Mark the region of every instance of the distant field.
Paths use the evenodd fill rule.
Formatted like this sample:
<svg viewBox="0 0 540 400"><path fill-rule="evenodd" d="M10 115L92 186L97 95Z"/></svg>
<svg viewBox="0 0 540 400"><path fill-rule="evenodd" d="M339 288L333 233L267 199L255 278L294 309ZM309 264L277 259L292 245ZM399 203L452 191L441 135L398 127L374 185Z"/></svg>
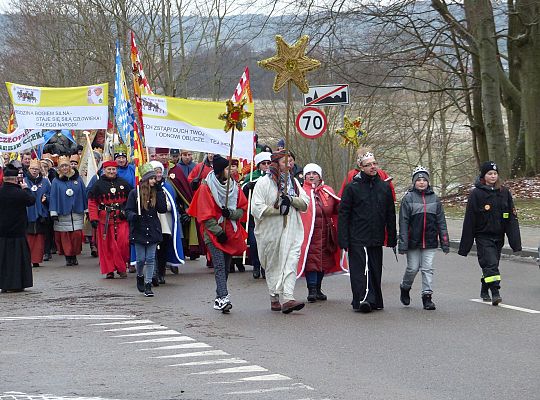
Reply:
<svg viewBox="0 0 540 400"><path fill-rule="evenodd" d="M518 214L520 224L525 226L540 227L540 199L516 199L515 204ZM447 203L444 207L445 213L448 218L457 219L461 219L464 217L465 209L465 205L448 205Z"/></svg>

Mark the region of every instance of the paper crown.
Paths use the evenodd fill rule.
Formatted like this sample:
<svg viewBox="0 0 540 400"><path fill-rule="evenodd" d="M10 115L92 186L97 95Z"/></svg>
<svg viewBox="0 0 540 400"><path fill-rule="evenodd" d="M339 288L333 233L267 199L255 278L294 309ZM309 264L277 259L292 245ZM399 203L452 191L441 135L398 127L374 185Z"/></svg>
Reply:
<svg viewBox="0 0 540 400"><path fill-rule="evenodd" d="M127 156L127 146L124 144L119 144L114 147L114 158L118 157L119 156Z"/></svg>
<svg viewBox="0 0 540 400"><path fill-rule="evenodd" d="M60 156L58 159L58 166L65 164L70 165L70 158L66 156Z"/></svg>
<svg viewBox="0 0 540 400"><path fill-rule="evenodd" d="M41 164L39 160L37 159L33 159L30 161L29 168L36 168L41 169Z"/></svg>

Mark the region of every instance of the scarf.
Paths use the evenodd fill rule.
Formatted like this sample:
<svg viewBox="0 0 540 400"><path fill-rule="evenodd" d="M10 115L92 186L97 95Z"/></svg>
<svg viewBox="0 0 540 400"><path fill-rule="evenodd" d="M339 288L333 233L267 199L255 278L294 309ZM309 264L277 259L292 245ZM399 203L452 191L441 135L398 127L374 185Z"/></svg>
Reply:
<svg viewBox="0 0 540 400"><path fill-rule="evenodd" d="M267 173L277 186L278 190L278 195L284 193L285 189L286 173L279 171L277 164L272 163ZM291 178L292 175L290 171L288 175L287 190L287 195L293 196L297 195L296 191L297 189L293 182Z"/></svg>
<svg viewBox="0 0 540 400"><path fill-rule="evenodd" d="M216 203L221 210L225 205L226 191L226 187L227 183L221 183L212 170L205 179L207 184ZM228 209L235 212L238 199L238 185L232 178L229 186ZM231 223L235 232L237 231L237 222L231 219ZM221 224L224 220L223 216L219 216L218 223Z"/></svg>

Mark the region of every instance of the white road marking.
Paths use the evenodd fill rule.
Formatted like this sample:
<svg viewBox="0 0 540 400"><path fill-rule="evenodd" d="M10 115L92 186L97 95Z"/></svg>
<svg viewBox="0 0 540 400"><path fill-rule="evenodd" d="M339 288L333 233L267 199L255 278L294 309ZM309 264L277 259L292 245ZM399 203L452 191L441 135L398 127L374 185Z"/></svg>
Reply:
<svg viewBox="0 0 540 400"><path fill-rule="evenodd" d="M509 305L500 303L497 307L500 307L515 310L532 314L540 314L540 311ZM492 306L491 302L485 302L481 299L470 299L470 301L491 306Z"/></svg>
<svg viewBox="0 0 540 400"><path fill-rule="evenodd" d="M153 358L159 359L164 358L174 358L195 357L216 356L227 356L231 355L221 350L210 350L208 351L194 352L177 354L171 355L162 356L150 357Z"/></svg>
<svg viewBox="0 0 540 400"><path fill-rule="evenodd" d="M140 340L125 342L119 343L122 344L127 344L146 343L153 343L174 342L194 341L196 340L192 338L187 336L179 336L177 337L169 337L150 339Z"/></svg>
<svg viewBox="0 0 540 400"><path fill-rule="evenodd" d="M170 350L181 349L202 348L209 348L213 347L205 343L197 342L195 343L190 343L177 345L165 346L153 348L138 349L137 351L142 351L161 350Z"/></svg>
<svg viewBox="0 0 540 400"><path fill-rule="evenodd" d="M31 316L9 317L0 317L0 321L8 321L31 320L122 320L134 318L134 316L128 315L48 315L46 316Z"/></svg>
<svg viewBox="0 0 540 400"><path fill-rule="evenodd" d="M103 330L103 332L110 332L125 331L146 330L166 330L169 328L168 327L161 325L153 324L155 325L139 325L121 328L115 328Z"/></svg>
<svg viewBox="0 0 540 400"><path fill-rule="evenodd" d="M114 400L112 399L107 399L99 397L87 397L71 396L65 397L48 394L34 394L30 395L22 392L12 391L0 393L0 400Z"/></svg>
<svg viewBox="0 0 540 400"><path fill-rule="evenodd" d="M161 331L156 331L137 333L130 334L116 335L111 337L131 337L148 336L169 335L181 335L181 333L177 331L173 330L159 330Z"/></svg>
<svg viewBox="0 0 540 400"><path fill-rule="evenodd" d="M248 366L245 366L226 368L191 373L188 375L204 375L223 374L236 373L259 372L267 372L269 369L256 365L252 365Z"/></svg>
<svg viewBox="0 0 540 400"><path fill-rule="evenodd" d="M293 390L297 389L297 387L291 386L286 386L284 387L277 387L265 389L258 389L242 391L240 391L228 392L224 394L231 395L252 394L257 394L273 392L284 391Z"/></svg>
<svg viewBox="0 0 540 400"><path fill-rule="evenodd" d="M226 359L208 360L188 362L184 363L168 365L168 367L191 366L205 365L224 364L243 364L248 363L248 361L236 358L230 358Z"/></svg>
<svg viewBox="0 0 540 400"><path fill-rule="evenodd" d="M208 384L233 384L247 382L257 382L276 381L291 380L292 378L279 374L269 374L267 375L261 375L242 378L234 381L230 381L212 382Z"/></svg>
<svg viewBox="0 0 540 400"><path fill-rule="evenodd" d="M88 326L99 326L118 325L122 325L141 324L153 324L154 322L150 320L127 320L129 321L111 322L101 323L91 324Z"/></svg>

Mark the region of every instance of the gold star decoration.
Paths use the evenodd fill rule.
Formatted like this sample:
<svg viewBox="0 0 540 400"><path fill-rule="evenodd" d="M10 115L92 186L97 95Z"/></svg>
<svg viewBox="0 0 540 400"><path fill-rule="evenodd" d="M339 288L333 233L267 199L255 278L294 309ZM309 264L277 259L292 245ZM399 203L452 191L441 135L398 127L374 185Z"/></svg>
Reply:
<svg viewBox="0 0 540 400"><path fill-rule="evenodd" d="M245 111L244 106L246 104L246 100L244 98L240 103L234 104L232 100L227 100L226 104L227 112L219 115L218 118L225 121L224 131L227 132L233 127L241 132L243 129L243 120L249 118L253 113Z"/></svg>
<svg viewBox="0 0 540 400"><path fill-rule="evenodd" d="M305 77L305 73L316 69L321 65L320 61L308 57L304 54L306 50L309 40L308 35L303 35L295 44L291 46L285 42L281 36L278 35L275 37L277 49L277 54L265 60L258 61L258 65L263 68L275 71L277 74L274 81L273 90L277 93L290 79L298 87L301 92L308 93L309 87Z"/></svg>
<svg viewBox="0 0 540 400"><path fill-rule="evenodd" d="M352 121L346 116L344 116L344 124L343 128L337 129L335 132L343 138L342 142L339 144L343 147L350 146L359 147L361 138L367 135L367 132L361 127L362 121L360 117L358 117Z"/></svg>

